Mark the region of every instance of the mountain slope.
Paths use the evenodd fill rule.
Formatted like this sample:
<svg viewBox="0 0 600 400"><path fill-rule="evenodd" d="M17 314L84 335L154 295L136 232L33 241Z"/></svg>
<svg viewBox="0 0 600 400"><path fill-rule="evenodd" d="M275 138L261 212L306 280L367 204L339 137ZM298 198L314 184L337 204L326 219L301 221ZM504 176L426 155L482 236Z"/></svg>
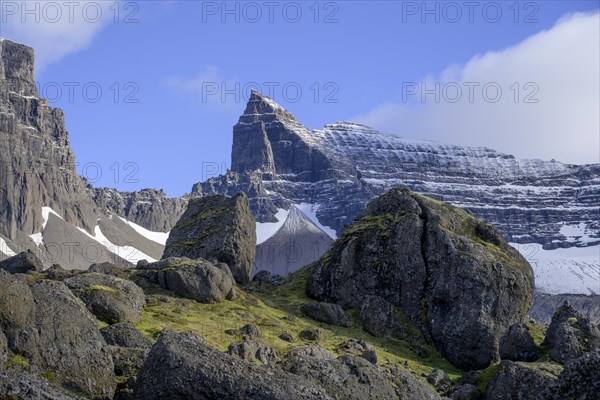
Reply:
<svg viewBox="0 0 600 400"><path fill-rule="evenodd" d="M334 240L294 205L290 209L285 221L275 234L262 243L257 245L257 252L253 274L265 270L281 276L286 276L302 267L311 263L321 257L324 252L328 250Z"/></svg>

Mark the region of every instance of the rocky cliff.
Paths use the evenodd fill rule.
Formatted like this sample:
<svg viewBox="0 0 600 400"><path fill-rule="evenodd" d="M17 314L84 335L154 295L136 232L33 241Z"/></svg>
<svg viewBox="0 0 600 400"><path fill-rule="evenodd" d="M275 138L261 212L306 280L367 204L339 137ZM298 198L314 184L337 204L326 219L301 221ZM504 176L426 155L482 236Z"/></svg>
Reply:
<svg viewBox="0 0 600 400"><path fill-rule="evenodd" d="M471 210L475 215L497 226L508 241L520 243L541 243L547 248L589 245L600 242L600 165L567 165L556 161L524 160L486 148L469 148L403 138L384 134L363 125L347 122L326 125L323 129L311 131L300 123L287 111L267 97L253 92L246 108L233 130L232 170L225 175L194 185L192 195L223 193L233 194L242 189L249 195L252 208L258 222L272 222L278 208L289 209L291 203L321 204L317 215L320 221L340 233L343 227L364 211L367 202L393 187L403 186L422 194Z"/></svg>
<svg viewBox="0 0 600 400"><path fill-rule="evenodd" d="M23 232L27 235L40 232L44 223L41 211L44 206L51 207L67 221L92 233L96 220L94 205L85 182L75 171L75 159L70 147L62 110L50 107L46 100L40 98L35 84L33 68L34 54L31 48L6 40L0 39L0 172L1 176L0 195L0 234L15 240L19 239L18 232Z"/></svg>

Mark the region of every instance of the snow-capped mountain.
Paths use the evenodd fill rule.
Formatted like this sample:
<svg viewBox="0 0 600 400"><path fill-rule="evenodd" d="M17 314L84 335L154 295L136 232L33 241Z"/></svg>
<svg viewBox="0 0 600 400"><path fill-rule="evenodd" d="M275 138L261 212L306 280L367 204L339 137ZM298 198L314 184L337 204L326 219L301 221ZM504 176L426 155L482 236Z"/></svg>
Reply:
<svg viewBox="0 0 600 400"><path fill-rule="evenodd" d="M599 263L598 246L600 239L600 165L568 165L557 161L521 160L488 148L471 148L410 139L384 134L363 125L347 122L326 125L322 130L309 130L284 109L269 98L254 92L233 131L232 170L219 177L194 185L191 196L200 196L220 193L233 194L242 189L248 194L252 209L259 223L281 223L281 210L289 210L292 204L311 204L318 208L316 214L319 223L340 233L344 226L364 211L367 202L392 187L403 186L426 195L470 210L478 217L496 225L510 242L521 244L536 243L545 250L560 248L593 246L596 256L585 262L592 266L585 275L572 258L548 251L552 256L538 262L540 280L547 291L573 290L589 293L596 287L600 293L600 277L593 279ZM557 272L555 258L559 258L574 283L577 276L580 283L567 285Z"/></svg>
<svg viewBox="0 0 600 400"><path fill-rule="evenodd" d="M255 265L252 274L265 270L284 277L321 257L335 240L330 236L300 209L305 207L293 205L289 211L284 211L287 215L284 221L275 233L257 245L257 251ZM263 223L257 225L257 231L262 233L269 232L270 225L275 225L280 223Z"/></svg>

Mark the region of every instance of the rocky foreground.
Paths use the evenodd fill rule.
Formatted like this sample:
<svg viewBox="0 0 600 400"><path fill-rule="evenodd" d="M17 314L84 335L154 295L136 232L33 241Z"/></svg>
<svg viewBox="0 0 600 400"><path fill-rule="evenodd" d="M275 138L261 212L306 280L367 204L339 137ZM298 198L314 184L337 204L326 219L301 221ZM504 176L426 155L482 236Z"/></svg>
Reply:
<svg viewBox="0 0 600 400"><path fill-rule="evenodd" d="M600 330L567 303L559 307L548 326L526 317L534 295L531 267L492 226L479 222L470 213L398 188L370 202L366 215L349 225L323 258L284 279L262 273L249 283L248 259L255 256L247 251L256 240L247 196L195 199L174 228L163 258L156 262L139 261L135 269L105 263L92 265L87 271L67 270L56 264L45 271L33 252L25 252L0 263L0 399L442 399L595 399L600 390Z"/></svg>

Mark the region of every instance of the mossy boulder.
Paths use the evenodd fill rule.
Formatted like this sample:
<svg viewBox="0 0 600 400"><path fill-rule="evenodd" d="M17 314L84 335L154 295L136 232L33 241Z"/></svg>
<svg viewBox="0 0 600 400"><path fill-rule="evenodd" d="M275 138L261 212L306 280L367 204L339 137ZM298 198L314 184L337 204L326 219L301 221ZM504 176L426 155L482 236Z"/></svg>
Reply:
<svg viewBox="0 0 600 400"><path fill-rule="evenodd" d="M467 370L484 368L499 358L498 341L511 325L523 321L533 301L534 283L533 270L526 260L506 242L494 227L476 219L469 212L402 189L394 189L372 201L367 208L366 215L347 227L328 253L315 263L307 284L307 294L317 300L340 304L344 308L361 306L366 296L375 295L400 308L447 359L457 367Z"/></svg>
<svg viewBox="0 0 600 400"><path fill-rule="evenodd" d="M192 259L204 258L210 261L227 263L236 281L241 284L249 283L251 270L255 259L256 249L256 222L251 213L247 197L243 192L233 197L221 195L191 199L185 212L171 231L164 251L163 258L172 257L188 257Z"/></svg>
<svg viewBox="0 0 600 400"><path fill-rule="evenodd" d="M142 289L131 281L117 278L113 276L102 273L91 272L74 276L64 280L65 284L72 290L72 292L84 302L89 310L100 320L110 324L122 322L137 323L140 319L140 314L145 304L145 296Z"/></svg>

